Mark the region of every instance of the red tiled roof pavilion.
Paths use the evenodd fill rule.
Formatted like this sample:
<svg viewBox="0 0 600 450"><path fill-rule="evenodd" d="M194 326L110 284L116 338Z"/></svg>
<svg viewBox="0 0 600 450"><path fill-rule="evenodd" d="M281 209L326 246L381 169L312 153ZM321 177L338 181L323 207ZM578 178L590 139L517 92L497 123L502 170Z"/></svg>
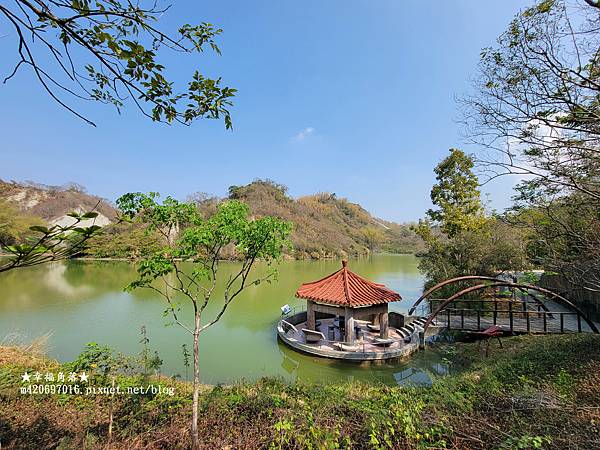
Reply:
<svg viewBox="0 0 600 450"><path fill-rule="evenodd" d="M401 300L401 296L397 293L389 289L382 284L375 283L364 278L349 270L347 266L347 261L343 260L341 269L317 281L302 284L296 293L296 297L302 298L316 302L321 303L344 307L357 308L374 305L385 304L392 302Z"/></svg>

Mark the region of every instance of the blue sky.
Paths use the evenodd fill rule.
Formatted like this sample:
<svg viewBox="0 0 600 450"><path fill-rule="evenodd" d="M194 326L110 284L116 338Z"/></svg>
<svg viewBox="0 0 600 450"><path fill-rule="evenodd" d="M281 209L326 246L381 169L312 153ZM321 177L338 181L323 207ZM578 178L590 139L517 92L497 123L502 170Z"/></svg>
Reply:
<svg viewBox="0 0 600 450"><path fill-rule="evenodd" d="M72 180L86 186L90 192L112 200L129 191L156 191L181 198L198 191L224 196L231 184L245 184L256 178L270 178L287 186L294 197L327 190L359 203L376 216L395 221L417 220L430 205L429 191L434 181L432 169L452 146L475 151L462 143L456 97L468 91L470 78L474 76L481 48L492 44L524 2L514 1L418 1L380 0L176 1L161 23L164 30L173 30L178 24L208 21L224 29L219 41L224 56L205 54L189 56L165 55L168 75L183 82L196 67L211 77L221 75L226 84L239 89L233 110L234 132L225 131L222 121L198 121L190 127L161 125L145 119L131 106L120 115L109 106L72 103L97 123L97 128L90 127L52 102L26 69L0 88L0 179L31 180L56 186ZM11 56L16 57L13 32L0 20L0 74L11 72ZM494 207L507 206L511 182L504 179L487 188Z"/></svg>

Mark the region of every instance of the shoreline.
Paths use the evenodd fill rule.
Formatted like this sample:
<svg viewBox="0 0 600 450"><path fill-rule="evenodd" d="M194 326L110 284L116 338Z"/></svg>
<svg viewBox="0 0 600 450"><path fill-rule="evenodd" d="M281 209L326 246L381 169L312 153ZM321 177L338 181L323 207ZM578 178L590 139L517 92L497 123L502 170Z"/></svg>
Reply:
<svg viewBox="0 0 600 450"><path fill-rule="evenodd" d="M289 255L284 255L283 260L290 261L332 261L341 260L345 258L349 258L353 260L359 260L371 257L372 256L390 255L397 256L411 255L418 258L419 256L413 252L398 253L382 252L377 252L372 255L357 256L345 257L341 256L317 258L296 258ZM132 262L134 263L143 260L143 258L112 257L103 257L83 256L81 257L74 257L62 260L57 260L52 262L65 261L119 261ZM240 260L234 259L220 259L221 262L235 262ZM11 258L11 254L0 253L0 258Z"/></svg>

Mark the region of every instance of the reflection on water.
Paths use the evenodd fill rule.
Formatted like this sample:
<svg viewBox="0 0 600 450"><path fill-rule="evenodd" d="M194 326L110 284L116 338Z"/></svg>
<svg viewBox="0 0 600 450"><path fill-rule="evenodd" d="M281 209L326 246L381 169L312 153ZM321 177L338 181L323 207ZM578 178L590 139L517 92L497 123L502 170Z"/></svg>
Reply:
<svg viewBox="0 0 600 450"><path fill-rule="evenodd" d="M409 367L401 371L394 373L394 378L399 385L431 385L432 381L428 374L424 371L417 369L413 367Z"/></svg>
<svg viewBox="0 0 600 450"><path fill-rule="evenodd" d="M450 374L450 367L448 363L432 362L428 366L428 370L419 369L413 365L411 365L402 371L394 373L394 378L397 384L402 385L423 385L430 386L433 381L432 374L436 376L444 376Z"/></svg>
<svg viewBox="0 0 600 450"><path fill-rule="evenodd" d="M371 362L360 363L321 358L314 356L300 353L293 350L284 344L279 343L282 358L281 366L287 374L287 378L291 380L308 380L324 382L361 380L376 383L407 385L423 385L428 386L432 384L434 378L451 374L451 367L449 363L437 349L431 349L414 355L409 359L375 363Z"/></svg>
<svg viewBox="0 0 600 450"><path fill-rule="evenodd" d="M67 267L65 264L54 264L49 266L47 271L43 273L40 282L48 289L53 290L68 298L80 298L86 295L90 295L93 291L93 286L85 284L77 285L72 284L66 279L65 274Z"/></svg>
<svg viewBox="0 0 600 450"><path fill-rule="evenodd" d="M190 344L190 336L177 326L165 326L166 320L162 315L165 306L161 298L148 289L125 293L122 289L135 278L135 266L127 262L89 261L71 261L8 272L0 275L0 339L11 333L20 333L26 340L50 332L50 355L62 361L73 359L87 342L93 341L110 346L120 352L132 355L140 353L139 329L144 324L148 330L152 350L158 350L164 362L163 373L184 374L182 344ZM279 282L250 287L230 307L219 323L201 336L201 371L204 383L230 383L241 379L254 380L263 376L280 376L289 380L325 382L356 379L392 384L406 380L427 384L428 374L443 374L440 357L431 351L418 354L408 362L362 365L319 358L298 353L277 342L275 328L283 303L301 307L305 302L292 296L301 283L318 279L338 269L340 261L285 261L279 267ZM368 259L350 261L350 269L376 282L383 283L402 294L403 301L393 305L391 310L406 311L422 291L422 277L417 268L416 257L408 255L378 255ZM205 311L208 317L217 313L223 288L221 284L215 291L214 303ZM235 263L223 263L220 270L221 280L240 267ZM180 317L191 317L191 306L183 302Z"/></svg>

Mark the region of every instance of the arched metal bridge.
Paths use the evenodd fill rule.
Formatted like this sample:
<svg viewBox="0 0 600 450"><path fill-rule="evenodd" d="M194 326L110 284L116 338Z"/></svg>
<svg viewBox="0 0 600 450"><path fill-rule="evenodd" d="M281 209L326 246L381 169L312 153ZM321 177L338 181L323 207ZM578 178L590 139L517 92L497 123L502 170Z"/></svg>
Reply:
<svg viewBox="0 0 600 450"><path fill-rule="evenodd" d="M432 325L460 331L482 331L492 326L497 326L510 333L553 333L586 332L599 333L598 325L591 320L582 310L565 297L553 291L535 285L505 281L487 276L470 275L445 280L429 289L415 302L409 311L409 315L415 315L416 310L423 301L427 299L429 308L426 313L420 314L424 335ZM469 283L476 281L480 283L465 288L446 299L436 299L432 296L443 287L458 283ZM501 298L497 295L474 299L464 298L468 294L489 290L497 291L501 288L507 288L513 292L511 298Z"/></svg>

